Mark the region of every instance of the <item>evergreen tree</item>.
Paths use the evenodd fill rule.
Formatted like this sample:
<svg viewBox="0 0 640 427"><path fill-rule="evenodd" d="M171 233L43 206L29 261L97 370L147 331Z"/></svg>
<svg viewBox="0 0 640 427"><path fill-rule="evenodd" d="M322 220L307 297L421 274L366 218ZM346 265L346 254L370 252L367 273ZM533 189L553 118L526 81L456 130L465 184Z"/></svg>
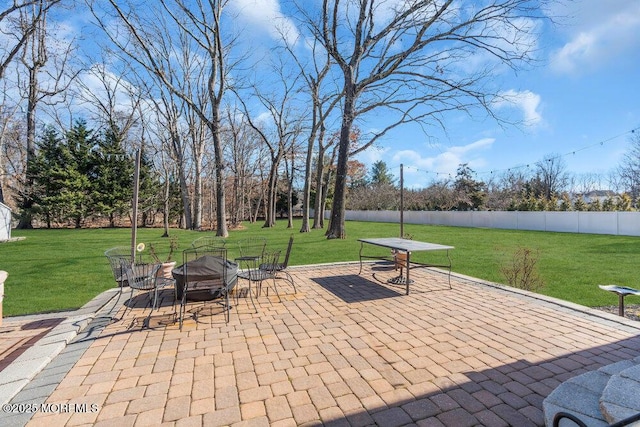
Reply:
<svg viewBox="0 0 640 427"><path fill-rule="evenodd" d="M616 209L616 204L614 199L610 196L608 197L607 197L603 203L602 208L603 211L615 211Z"/></svg>
<svg viewBox="0 0 640 427"><path fill-rule="evenodd" d="M64 200L66 207L64 214L65 219L72 221L76 228L80 228L85 220L94 213L94 204L92 198L94 194L93 184L97 179L96 156L95 150L97 146L97 142L92 130L88 129L85 121L80 120L67 132L66 142L71 158L65 188L61 195Z"/></svg>
<svg viewBox="0 0 640 427"><path fill-rule="evenodd" d="M631 196L627 193L623 193L619 200L618 201L617 206L617 210L620 211L631 211L632 209L632 200Z"/></svg>
<svg viewBox="0 0 640 427"><path fill-rule="evenodd" d="M134 164L134 160L125 151L120 137L120 133L115 125L111 125L98 142L98 156L96 156L96 174L93 189L93 198L96 212L109 218L109 227L115 227L117 218L126 214L131 207Z"/></svg>
<svg viewBox="0 0 640 427"><path fill-rule="evenodd" d="M163 206L162 186L159 180L159 175L156 170L152 161L148 156L144 148L141 153L140 178L138 196L138 209L142 214L142 226L151 225L155 219L155 215Z"/></svg>
<svg viewBox="0 0 640 427"><path fill-rule="evenodd" d="M572 209L572 204L569 196L567 192L563 192L561 197L560 210L563 211L571 211Z"/></svg>
<svg viewBox="0 0 640 427"><path fill-rule="evenodd" d="M371 175L370 182L373 185L378 185L383 184L394 185L395 179L393 175L389 170L385 162L380 160L380 161L375 162L372 166L370 174Z"/></svg>
<svg viewBox="0 0 640 427"><path fill-rule="evenodd" d="M36 144L37 151L34 157L32 167L28 170L32 171L32 199L34 203L33 213L40 215L48 228L52 227L52 222L61 220L60 216L64 209L63 201L61 195L65 188L70 160L70 154L56 130L50 126L45 129L41 138Z"/></svg>
<svg viewBox="0 0 640 427"><path fill-rule="evenodd" d="M574 207L573 207L575 211L585 211L587 210L587 206L585 202L582 197L583 196L578 196L575 201L574 203Z"/></svg>

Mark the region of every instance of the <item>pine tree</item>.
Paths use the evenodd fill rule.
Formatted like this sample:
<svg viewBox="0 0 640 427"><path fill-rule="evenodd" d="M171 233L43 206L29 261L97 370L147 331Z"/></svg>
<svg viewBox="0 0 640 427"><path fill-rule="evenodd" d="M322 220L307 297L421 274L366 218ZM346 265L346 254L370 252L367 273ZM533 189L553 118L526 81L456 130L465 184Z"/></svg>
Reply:
<svg viewBox="0 0 640 427"><path fill-rule="evenodd" d="M33 213L42 217L49 229L53 221L60 221L60 216L64 209L63 201L61 197L66 185L70 155L58 133L52 126L46 127L41 138L36 144L37 151L33 159L31 180L32 184L32 197L34 204Z"/></svg>
<svg viewBox="0 0 640 427"><path fill-rule="evenodd" d="M92 198L94 202L96 213L109 218L109 227L115 227L117 218L126 214L131 206L133 179L134 161L125 151L120 137L120 133L115 125L110 125L98 142L95 172L95 178Z"/></svg>
<svg viewBox="0 0 640 427"><path fill-rule="evenodd" d="M94 204L92 198L94 194L93 185L97 178L96 167L96 154L97 142L92 130L88 129L85 121L79 119L66 135L66 144L71 155L71 163L68 169L68 174L65 188L62 194L67 208L64 214L65 219L71 220L76 228L80 228L85 220L94 213Z"/></svg>

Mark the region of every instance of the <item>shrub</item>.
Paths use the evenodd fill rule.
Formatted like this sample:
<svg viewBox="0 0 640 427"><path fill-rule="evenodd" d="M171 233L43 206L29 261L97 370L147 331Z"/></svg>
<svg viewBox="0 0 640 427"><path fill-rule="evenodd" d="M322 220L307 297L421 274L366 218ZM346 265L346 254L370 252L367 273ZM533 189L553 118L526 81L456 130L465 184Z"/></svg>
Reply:
<svg viewBox="0 0 640 427"><path fill-rule="evenodd" d="M526 247L518 247L514 253L511 260L501 267L501 271L506 280L509 285L517 288L535 292L544 287L544 283L538 272L538 268L539 252Z"/></svg>

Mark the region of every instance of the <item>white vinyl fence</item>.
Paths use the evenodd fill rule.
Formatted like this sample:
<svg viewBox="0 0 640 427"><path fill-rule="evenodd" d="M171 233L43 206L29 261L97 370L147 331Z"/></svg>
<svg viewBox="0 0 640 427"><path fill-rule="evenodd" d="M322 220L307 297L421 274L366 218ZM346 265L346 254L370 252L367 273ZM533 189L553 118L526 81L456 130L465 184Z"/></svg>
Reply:
<svg viewBox="0 0 640 427"><path fill-rule="evenodd" d="M469 227L564 232L640 236L640 212L551 212L545 211L535 212L499 211L467 211L463 212L441 211L405 211L404 216L404 224L424 224ZM400 211L346 211L346 220L400 223ZM325 218L330 218L330 212L326 211Z"/></svg>

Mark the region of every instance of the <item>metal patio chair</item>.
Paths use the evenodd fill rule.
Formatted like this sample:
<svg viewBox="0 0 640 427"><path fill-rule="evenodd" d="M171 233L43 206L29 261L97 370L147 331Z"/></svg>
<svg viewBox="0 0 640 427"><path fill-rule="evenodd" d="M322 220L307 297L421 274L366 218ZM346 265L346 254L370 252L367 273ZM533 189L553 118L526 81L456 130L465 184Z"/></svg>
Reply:
<svg viewBox="0 0 640 427"><path fill-rule="evenodd" d="M276 279L283 279L287 281L292 285L294 290L294 294L297 292L294 280L292 276L286 271L288 266L290 254L291 252L294 239L294 235L291 235L288 244L287 249L285 253L284 260L274 265L270 265L265 262L261 263L259 267L261 269L275 271ZM284 273L284 277L280 275Z"/></svg>
<svg viewBox="0 0 640 427"><path fill-rule="evenodd" d="M125 273L127 283L131 290L128 307L131 311L133 307L133 298L135 290L139 292L148 291L151 310L148 319L152 311L157 308L158 296L159 289L169 284L164 279L160 280L157 275L162 264L156 263L145 263L139 262L131 263L123 259L121 262L121 268ZM126 307L123 315L123 319L127 311Z"/></svg>
<svg viewBox="0 0 640 427"><path fill-rule="evenodd" d="M276 272L275 266L277 266L280 255L280 251L276 251L272 252L264 252L260 258L254 257L245 260L247 268L241 271L238 276L249 281L249 288L248 292L253 301L251 287L254 282L257 286L256 291L256 298L262 293L262 283L270 279L273 281L273 287L280 302L281 300L277 287L276 278L277 270ZM263 264L264 268L259 267ZM257 311L254 303L254 309ZM267 289L267 296L268 294L268 287Z"/></svg>

